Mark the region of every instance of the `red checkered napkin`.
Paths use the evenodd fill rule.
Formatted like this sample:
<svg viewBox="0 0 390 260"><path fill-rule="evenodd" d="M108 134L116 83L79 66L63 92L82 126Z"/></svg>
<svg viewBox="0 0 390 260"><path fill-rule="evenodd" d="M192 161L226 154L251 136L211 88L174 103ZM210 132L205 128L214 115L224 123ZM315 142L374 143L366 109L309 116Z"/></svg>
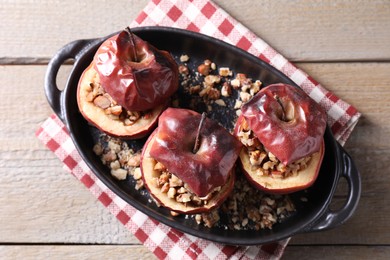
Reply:
<svg viewBox="0 0 390 260"><path fill-rule="evenodd" d="M81 158L71 140L66 129L61 121L54 114L44 122L36 133L39 139L64 162L64 167L86 186L91 192L128 229L148 248L160 259L168 258L187 259L223 259L227 258L238 259L276 259L281 257L289 239L265 245L245 247L228 246L204 240L183 233L159 223L133 208L112 192L94 175ZM305 90L310 96L324 107L328 113L328 122L337 140L343 145L358 121L360 114L356 109L325 89L305 73L297 68L266 43L251 32L214 3L207 0L183 0L179 1L169 0L153 0L145 7L135 21L131 23L131 27L153 25L177 27L203 33L223 40L245 50L269 63L284 73Z"/></svg>

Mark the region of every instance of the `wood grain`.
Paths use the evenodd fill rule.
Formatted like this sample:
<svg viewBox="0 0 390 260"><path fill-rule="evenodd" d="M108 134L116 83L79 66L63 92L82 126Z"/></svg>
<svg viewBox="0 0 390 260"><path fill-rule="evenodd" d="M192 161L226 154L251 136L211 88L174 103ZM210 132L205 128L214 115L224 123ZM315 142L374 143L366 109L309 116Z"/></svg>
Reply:
<svg viewBox="0 0 390 260"><path fill-rule="evenodd" d="M3 259L70 259L117 259L140 260L138 259L149 260L156 259L153 253L144 247L139 245L73 245L31 245L17 246L10 245L6 246L0 246L0 254Z"/></svg>
<svg viewBox="0 0 390 260"><path fill-rule="evenodd" d="M364 259L387 260L390 254L390 248L387 246L288 246L286 249L282 259L284 260L295 259L305 260L320 259L328 259L332 260L337 259L349 260Z"/></svg>
<svg viewBox="0 0 390 260"><path fill-rule="evenodd" d="M390 41L390 3L386 0L366 1L362 0L354 1L345 1L341 0L313 2L308 0L296 1L273 1L265 0L257 1L245 0L237 1L215 0L220 6L289 59L295 61L317 61L330 60L335 61L390 60L390 49L387 45ZM0 17L8 23L0 23L2 37L0 41L0 62L19 62L25 58L34 58L36 62L46 61L62 46L71 41L78 39L101 37L122 29L131 22L148 2L148 0L123 0L113 3L101 0L91 2L69 1L1 1L0 6Z"/></svg>

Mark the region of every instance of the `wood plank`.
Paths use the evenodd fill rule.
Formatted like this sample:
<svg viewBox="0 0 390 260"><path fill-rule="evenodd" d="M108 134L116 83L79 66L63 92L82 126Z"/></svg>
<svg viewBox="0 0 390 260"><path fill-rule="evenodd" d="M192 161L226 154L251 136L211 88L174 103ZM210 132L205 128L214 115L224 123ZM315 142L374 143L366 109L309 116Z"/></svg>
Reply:
<svg viewBox="0 0 390 260"><path fill-rule="evenodd" d="M43 91L43 78L46 66L0 66L0 76L3 80L4 85L0 88L1 104L0 123L0 221L2 225L0 235L0 241L8 243L25 243L33 241L39 243L59 243L67 241L73 243L140 243L123 226L120 222L105 209L90 193L87 189L72 176L62 169L62 165L55 155L45 148L37 139L34 134L40 124L52 113L46 101ZM29 75L23 78L19 75Z"/></svg>
<svg viewBox="0 0 390 260"><path fill-rule="evenodd" d="M0 234L0 241L10 243L26 243L32 241L38 243L104 243L133 244L138 243L106 209L79 183L69 174L64 171L55 156L41 145L34 135L38 125L52 113L43 94L43 76L47 66L0 66L0 76L3 80L3 86L0 90L1 101L0 106L0 208L0 223L8 223L3 225ZM355 105L363 113L364 117L347 143L347 147L361 171L363 183L363 190L361 203L354 217L342 227L326 232L298 235L292 239L292 244L374 244L383 245L390 244L390 227L386 216L390 213L390 206L387 202L390 198L390 184L388 180L390 156L390 123L389 99L390 95L388 70L390 72L390 63L335 63L325 64L312 63L308 64L297 64L328 88ZM71 66L65 66L58 82L65 82L65 77Z"/></svg>
<svg viewBox="0 0 390 260"><path fill-rule="evenodd" d="M313 2L308 0L300 1L270 1L264 0L258 1L244 0L238 1L214 0L219 5L289 59L296 61L319 61L330 60L334 61L349 60L390 60L390 13L390 4L387 0L368 1L331 1ZM101 37L121 29L129 24L150 0L122 0L111 3L101 0L90 2L73 1L46 1L1 1L0 6L0 15L4 21L13 21L9 23L0 23L2 35L0 42L0 62L4 63L37 62L46 62L61 47L71 41L78 39Z"/></svg>
<svg viewBox="0 0 390 260"><path fill-rule="evenodd" d="M334 259L353 260L358 259L369 259L384 260L389 258L390 252L390 246L310 246L293 246L289 245L286 249L283 258L284 260L293 259L307 260L318 259L322 259L324 260L329 259L333 260Z"/></svg>
<svg viewBox="0 0 390 260"><path fill-rule="evenodd" d="M136 260L143 259L148 260L157 259L153 253L143 246L138 245L63 245L7 245L5 246L0 246L0 254L3 259L121 259Z"/></svg>
<svg viewBox="0 0 390 260"><path fill-rule="evenodd" d="M127 259L157 259L149 250L142 246L126 245L90 245L86 246L80 245L25 245L21 246L15 245L8 245L6 246L0 246L0 253L3 259L92 259L101 259L102 256L112 259L120 259L124 257ZM293 259L310 260L315 258L326 259L339 259L350 260L360 259L388 259L390 252L390 246L294 246L288 245L282 258L286 260Z"/></svg>

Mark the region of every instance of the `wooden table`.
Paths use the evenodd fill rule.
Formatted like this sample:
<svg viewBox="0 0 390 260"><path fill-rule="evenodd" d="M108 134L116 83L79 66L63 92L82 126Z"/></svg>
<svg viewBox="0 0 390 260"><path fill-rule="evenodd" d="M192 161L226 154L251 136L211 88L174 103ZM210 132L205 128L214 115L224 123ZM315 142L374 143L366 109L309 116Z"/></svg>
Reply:
<svg viewBox="0 0 390 260"><path fill-rule="evenodd" d="M1 47L0 52L0 208L0 254L1 258L98 258L155 258L152 254L131 235L90 193L84 186L62 168L60 161L38 141L34 134L38 126L53 112L46 101L43 90L43 80L48 60L60 47L75 39L105 36L128 25L149 0L87 1L4 1L0 2ZM219 5L331 91L358 108L363 115L346 146L361 172L363 190L360 204L354 216L344 225L331 231L293 236L283 259L363 259L384 259L390 255L390 202L390 97L390 2L385 0L379 1L301 1L260 1L242 0L238 1L216 0ZM59 85L64 83L71 65L61 67ZM340 185L335 201L343 201L346 193L346 185Z"/></svg>

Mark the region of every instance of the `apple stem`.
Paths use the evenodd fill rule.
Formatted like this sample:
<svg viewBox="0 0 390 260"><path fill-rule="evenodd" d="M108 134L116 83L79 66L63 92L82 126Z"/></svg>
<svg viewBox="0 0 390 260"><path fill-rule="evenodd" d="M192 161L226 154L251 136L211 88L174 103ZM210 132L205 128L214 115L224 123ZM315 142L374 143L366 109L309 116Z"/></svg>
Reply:
<svg viewBox="0 0 390 260"><path fill-rule="evenodd" d="M287 121L286 118L286 113L283 105L279 97L280 96L275 95L274 97L276 101L277 101L280 106L282 110L282 121Z"/></svg>
<svg viewBox="0 0 390 260"><path fill-rule="evenodd" d="M202 115L197 131L196 139L195 140L195 144L193 150L194 155L199 150L200 142L200 132L205 119L206 119L206 113L204 112L203 111Z"/></svg>
<svg viewBox="0 0 390 260"><path fill-rule="evenodd" d="M130 48L133 50L134 62L138 62L136 47L135 40L134 41L134 36L130 28L131 27L127 27L126 26L125 31L128 33L130 41L134 48Z"/></svg>

